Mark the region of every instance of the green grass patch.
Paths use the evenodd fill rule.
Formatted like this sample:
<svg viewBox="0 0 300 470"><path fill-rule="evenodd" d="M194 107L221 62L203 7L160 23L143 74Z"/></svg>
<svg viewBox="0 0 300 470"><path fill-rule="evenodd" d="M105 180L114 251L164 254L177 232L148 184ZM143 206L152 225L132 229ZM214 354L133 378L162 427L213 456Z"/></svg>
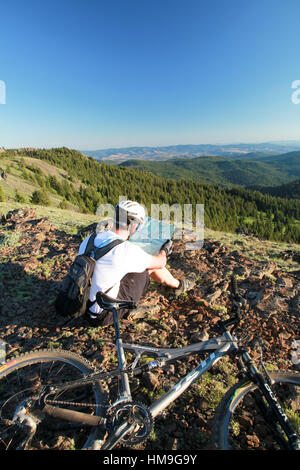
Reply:
<svg viewBox="0 0 300 470"><path fill-rule="evenodd" d="M2 230L0 233L0 248L12 248L20 245L19 241L22 235L22 232L14 231L10 231Z"/></svg>

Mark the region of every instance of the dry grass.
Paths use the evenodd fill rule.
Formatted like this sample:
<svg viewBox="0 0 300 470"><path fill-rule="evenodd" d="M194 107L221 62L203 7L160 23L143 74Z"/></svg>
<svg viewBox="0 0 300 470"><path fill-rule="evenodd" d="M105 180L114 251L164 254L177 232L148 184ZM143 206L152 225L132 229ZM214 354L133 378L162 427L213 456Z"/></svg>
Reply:
<svg viewBox="0 0 300 470"><path fill-rule="evenodd" d="M19 209L27 207L36 208L37 217L48 217L53 225L62 230L68 233L77 233L77 230L100 220L98 216L90 214L85 214L78 212L69 210L65 210L54 207L45 207L37 205L28 204L12 202L0 202L0 215L6 215L10 210Z"/></svg>

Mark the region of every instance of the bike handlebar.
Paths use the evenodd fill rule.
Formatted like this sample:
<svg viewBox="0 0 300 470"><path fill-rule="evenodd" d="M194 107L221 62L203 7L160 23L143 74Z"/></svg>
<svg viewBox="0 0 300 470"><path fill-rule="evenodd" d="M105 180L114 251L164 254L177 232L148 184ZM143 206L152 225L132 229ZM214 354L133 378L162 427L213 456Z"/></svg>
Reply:
<svg viewBox="0 0 300 470"><path fill-rule="evenodd" d="M230 325L237 325L240 321L240 314L241 308L245 306L246 302L246 301L240 294L238 290L237 280L235 276L232 276L231 281L231 297L234 307L236 308L235 315L227 320L224 321L220 320L217 324L224 333Z"/></svg>

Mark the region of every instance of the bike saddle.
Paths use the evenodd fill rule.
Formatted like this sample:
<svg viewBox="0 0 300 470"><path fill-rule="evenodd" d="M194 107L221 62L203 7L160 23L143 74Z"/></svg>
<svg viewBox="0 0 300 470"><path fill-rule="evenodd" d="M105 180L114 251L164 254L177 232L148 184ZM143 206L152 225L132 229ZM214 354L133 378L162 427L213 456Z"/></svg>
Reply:
<svg viewBox="0 0 300 470"><path fill-rule="evenodd" d="M112 298L102 292L99 291L96 295L96 300L99 306L104 309L107 310L112 310L113 308L120 309L132 309L137 307L137 303L134 301L127 300L117 299Z"/></svg>

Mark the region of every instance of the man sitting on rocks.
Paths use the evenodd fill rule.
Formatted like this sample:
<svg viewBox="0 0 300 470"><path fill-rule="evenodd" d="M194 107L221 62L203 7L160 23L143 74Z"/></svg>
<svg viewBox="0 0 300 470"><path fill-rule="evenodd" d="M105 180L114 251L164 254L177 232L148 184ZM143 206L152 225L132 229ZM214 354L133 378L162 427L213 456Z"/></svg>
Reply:
<svg viewBox="0 0 300 470"><path fill-rule="evenodd" d="M128 200L120 202L115 208L113 230L108 230L97 234L94 244L97 249L118 238L124 241L113 248L96 262L90 290L87 308L87 318L90 324L96 326L106 326L113 323L112 314L102 309L96 301L96 295L98 291L105 292L110 298L139 301L149 285L150 279L173 289L176 296L193 288L195 284L194 279L188 278L181 280L175 278L166 268L167 258L172 253L172 241L168 240L162 247L158 255L150 255L141 248L128 240L143 222L145 218L144 208L137 202ZM85 252L89 236L80 244L79 255ZM119 318L125 315L126 311L118 310Z"/></svg>

